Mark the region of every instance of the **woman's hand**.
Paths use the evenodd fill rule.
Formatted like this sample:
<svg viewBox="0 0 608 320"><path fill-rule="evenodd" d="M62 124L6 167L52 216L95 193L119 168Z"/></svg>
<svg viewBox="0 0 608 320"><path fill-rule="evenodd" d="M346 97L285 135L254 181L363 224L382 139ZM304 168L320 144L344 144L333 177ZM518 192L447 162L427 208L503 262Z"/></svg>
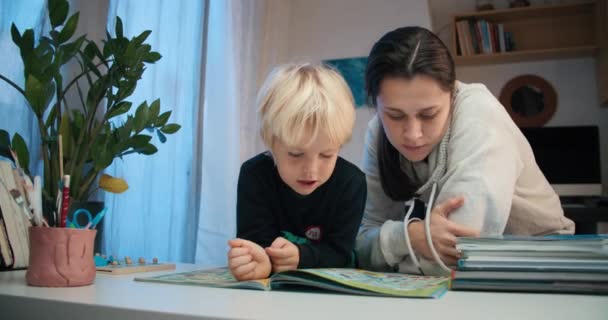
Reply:
<svg viewBox="0 0 608 320"><path fill-rule="evenodd" d="M455 247L456 243L456 237L474 237L479 236L479 231L469 227L452 222L447 219L448 215L454 210L460 207L464 202L464 198L460 197L456 197L444 201L433 208L430 216L425 219L431 219L430 224L430 232L433 245L443 262L449 265L455 265L460 256ZM418 221L408 224L408 230L410 241L415 252L421 255L428 260L434 261L434 258L428 245L424 228L424 222Z"/></svg>
<svg viewBox="0 0 608 320"><path fill-rule="evenodd" d="M284 238L278 236L273 242L270 247L266 247L266 252L271 259L272 269L273 272L278 272L297 269L299 262L299 250L297 246Z"/></svg>
<svg viewBox="0 0 608 320"><path fill-rule="evenodd" d="M270 259L262 247L255 243L244 239L231 239L228 243L231 248L228 253L228 262L229 268L234 277L239 281L261 279L266 278L270 275L271 269Z"/></svg>

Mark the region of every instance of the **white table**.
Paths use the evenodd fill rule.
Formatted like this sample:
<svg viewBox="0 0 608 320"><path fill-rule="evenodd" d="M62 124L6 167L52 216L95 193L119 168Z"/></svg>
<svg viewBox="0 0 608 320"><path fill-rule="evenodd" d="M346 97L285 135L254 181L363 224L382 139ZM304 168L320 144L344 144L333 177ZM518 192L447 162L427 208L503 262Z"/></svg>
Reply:
<svg viewBox="0 0 608 320"><path fill-rule="evenodd" d="M568 320L583 319L608 319L608 296L465 292L448 292L440 299L414 299L369 297L324 293L289 292L283 291L265 292L261 291L211 288L139 282L133 281L134 275L113 276L109 275L97 275L94 285L75 288L41 288L26 286L24 271L0 272L0 319L102 319L106 320L129 319L273 319L281 320L356 319L374 320L385 319L411 319L416 320L439 319L449 320L454 319L564 319ZM201 268L194 265L178 265L177 271L187 271ZM143 274L155 275L163 272Z"/></svg>

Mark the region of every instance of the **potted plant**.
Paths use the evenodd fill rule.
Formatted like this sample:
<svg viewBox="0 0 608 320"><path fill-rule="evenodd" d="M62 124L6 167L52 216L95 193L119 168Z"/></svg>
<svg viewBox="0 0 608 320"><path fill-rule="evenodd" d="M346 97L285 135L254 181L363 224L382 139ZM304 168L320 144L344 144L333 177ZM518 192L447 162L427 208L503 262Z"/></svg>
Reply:
<svg viewBox="0 0 608 320"><path fill-rule="evenodd" d="M78 11L68 18L69 5L67 0L48 0L48 12L51 29L48 33L36 40L32 28L21 33L13 23L11 30L12 40L18 47L23 61L25 85L21 87L1 73L0 78L23 95L39 127L43 165L43 193L45 201L54 203L62 176L60 170L71 177L70 196L73 201L86 201L99 186L110 192L123 192L127 186L125 181L104 175L99 179L100 174L116 159L134 153L150 155L158 151L152 141L154 135L163 144L166 140L166 135L175 133L180 129L180 125L168 122L172 111L160 113L161 105L158 99L149 104L145 101L138 105L134 114L124 117L135 105L128 99L134 91L148 64L153 64L162 57L145 42L151 31L147 30L130 39L124 36L121 18L117 17L114 37L107 31L107 37L100 45L88 39L86 35L74 37L79 18ZM23 169L29 174L29 150L24 140L17 132L11 138L8 132L0 130L0 155L11 158L15 155ZM67 64L77 64L80 71L76 76L66 80L61 71ZM66 101L67 92L77 92L78 101Z"/></svg>
<svg viewBox="0 0 608 320"><path fill-rule="evenodd" d="M147 30L130 39L124 36L121 18L116 19L115 36L106 31L107 37L100 45L88 39L86 35L74 37L79 18L78 11L68 17L69 5L67 0L48 0L48 12L51 30L37 40L31 28L21 33L13 23L11 30L12 40L18 46L23 63L25 84L21 87L9 78L0 74L0 78L22 94L37 123L40 132L43 167L43 200L53 208L63 174L71 177L69 194L73 202L86 201L99 186L107 191L119 193L127 189L126 181L101 174L116 159L134 153L150 155L158 151L152 140L155 135L162 144L167 140L166 135L176 133L181 125L169 122L171 111L160 113L161 105L158 99L149 104L145 101L138 104L134 114L128 114L135 105L127 99L132 95L148 64L153 64L162 57L145 42L151 31ZM93 242L96 230L68 228L29 228L30 264L26 277L29 284L44 286L78 286L92 283L95 275L93 259ZM6 130L0 130L0 155L13 159L30 176L30 156L26 142L17 132L11 137ZM70 64L79 68L78 75L65 79L61 69ZM76 101L67 101L67 92L75 92ZM52 208L43 212L47 219L53 215Z"/></svg>

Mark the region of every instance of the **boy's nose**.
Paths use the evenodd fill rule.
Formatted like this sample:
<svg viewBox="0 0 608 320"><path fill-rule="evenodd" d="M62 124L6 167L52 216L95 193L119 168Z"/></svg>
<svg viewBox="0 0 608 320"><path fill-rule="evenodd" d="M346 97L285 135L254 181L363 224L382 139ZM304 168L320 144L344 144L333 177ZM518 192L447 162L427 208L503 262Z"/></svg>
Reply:
<svg viewBox="0 0 608 320"><path fill-rule="evenodd" d="M307 178L313 178L315 173L316 173L316 167L317 165L316 160L311 160L304 166L303 173L306 179Z"/></svg>

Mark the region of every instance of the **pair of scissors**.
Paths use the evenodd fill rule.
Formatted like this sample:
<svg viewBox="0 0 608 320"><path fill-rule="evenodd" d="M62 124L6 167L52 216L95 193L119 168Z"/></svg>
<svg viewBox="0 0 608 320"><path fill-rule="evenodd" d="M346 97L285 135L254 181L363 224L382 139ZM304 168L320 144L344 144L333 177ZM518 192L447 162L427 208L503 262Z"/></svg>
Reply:
<svg viewBox="0 0 608 320"><path fill-rule="evenodd" d="M67 227L71 228L86 229L94 229L97 224L98 224L105 214L107 210L107 207L104 207L102 211L93 218L93 217L89 210L84 208L80 208L73 212L71 219L66 219L66 223ZM78 217L80 215L84 215L85 217L86 224L80 224Z"/></svg>

